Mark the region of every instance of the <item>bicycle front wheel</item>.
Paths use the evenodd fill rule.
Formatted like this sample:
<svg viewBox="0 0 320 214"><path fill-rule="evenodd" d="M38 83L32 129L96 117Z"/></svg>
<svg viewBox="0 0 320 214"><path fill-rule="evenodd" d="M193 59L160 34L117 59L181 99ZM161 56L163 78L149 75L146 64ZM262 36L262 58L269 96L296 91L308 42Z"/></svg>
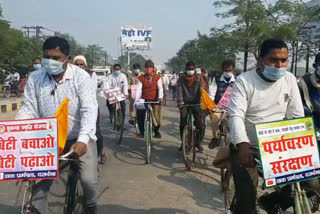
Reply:
<svg viewBox="0 0 320 214"><path fill-rule="evenodd" d="M152 123L151 125L149 121L146 121L145 128L146 126L145 130L145 134L146 150L146 164L150 164L151 160L150 161L151 157L151 149L152 133Z"/></svg>
<svg viewBox="0 0 320 214"><path fill-rule="evenodd" d="M191 126L187 125L186 125L183 130L182 142L183 154L184 162L187 169L190 170L194 167L194 160L193 162L194 157L192 156L194 156L193 152L195 148L194 147L194 142L193 142Z"/></svg>
<svg viewBox="0 0 320 214"><path fill-rule="evenodd" d="M224 192L225 210L225 214L232 214L236 202L235 191L235 187L232 173L228 170L225 170L224 177Z"/></svg>
<svg viewBox="0 0 320 214"><path fill-rule="evenodd" d="M122 109L118 109L116 113L116 115L117 115L115 119L117 119L114 122L115 126L116 134L118 142L118 144L122 144L121 143L123 136L123 126L124 122L123 117L121 110Z"/></svg>
<svg viewBox="0 0 320 214"><path fill-rule="evenodd" d="M77 171L71 166L70 166L68 178L66 194L66 200L65 205L64 214L81 214L85 213L85 201L84 192L79 179L79 174L75 172Z"/></svg>

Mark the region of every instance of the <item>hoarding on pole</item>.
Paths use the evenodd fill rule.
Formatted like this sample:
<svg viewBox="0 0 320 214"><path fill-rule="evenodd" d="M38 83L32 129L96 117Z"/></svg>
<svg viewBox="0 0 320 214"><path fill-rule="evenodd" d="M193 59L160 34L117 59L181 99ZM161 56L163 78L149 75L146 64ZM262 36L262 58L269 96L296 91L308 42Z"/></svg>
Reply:
<svg viewBox="0 0 320 214"><path fill-rule="evenodd" d="M121 45L124 50L149 50L151 49L152 35L152 27L150 26L121 26Z"/></svg>

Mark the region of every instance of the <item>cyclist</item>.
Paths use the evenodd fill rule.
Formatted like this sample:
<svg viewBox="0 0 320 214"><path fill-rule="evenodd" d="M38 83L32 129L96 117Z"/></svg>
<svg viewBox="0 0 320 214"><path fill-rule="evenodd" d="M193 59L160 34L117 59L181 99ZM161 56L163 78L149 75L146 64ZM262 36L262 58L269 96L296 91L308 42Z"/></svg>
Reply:
<svg viewBox="0 0 320 214"><path fill-rule="evenodd" d="M136 100L144 99L147 102L154 102L159 101L161 105L163 98L163 87L162 83L161 76L157 74L154 74L154 64L151 60L147 60L145 64L145 74L138 77L139 81L138 82L136 94ZM144 125L146 110L144 109L137 109L137 114L138 124L140 132L139 137L142 138L144 137ZM156 139L157 138L161 138L161 135L159 131L160 125L157 126L159 127L154 127L154 131ZM155 105L153 106L154 112L155 112L159 110L159 105ZM160 121L158 117L156 121Z"/></svg>
<svg viewBox="0 0 320 214"><path fill-rule="evenodd" d="M320 53L318 53L315 58L315 62L313 65L316 70L315 73L307 74L300 79L298 83L306 116L313 116L314 118L315 126L316 130L320 130L320 104L319 100L320 96ZM260 197L259 202L268 212L268 214L276 213L274 208L277 204L284 211L295 204L290 194L291 191L290 186L286 186L279 191L273 192ZM319 179L315 179L301 182L302 187L306 186L310 189L319 190Z"/></svg>
<svg viewBox="0 0 320 214"><path fill-rule="evenodd" d="M113 66L113 71L106 82L104 82L103 86L103 90L118 87L120 88L122 93L127 97L128 97L128 83L126 75L121 72L121 66L120 64L116 64L114 65ZM126 104L125 100L124 100L120 102L121 110L123 117L123 121L125 121ZM107 99L107 105L109 112L110 121L112 122L113 114L113 105L110 104Z"/></svg>
<svg viewBox="0 0 320 214"><path fill-rule="evenodd" d="M86 89L91 87L88 73L76 66L66 62L70 51L70 47L67 41L63 38L55 36L47 39L43 45L43 51L42 68L30 74L26 87L24 99L20 110L17 115L16 119L28 119L53 117L57 109L65 98L69 98L68 112L69 116L68 125L68 135L65 152L72 148L81 161L80 168L80 179L83 187L87 205L88 213L93 214L97 213L96 204L98 196L98 175L96 138L95 134L97 113L97 103L91 91ZM48 213L48 193L53 182L52 180L44 180L37 183L38 188L33 189L33 198L35 207L42 213Z"/></svg>
<svg viewBox="0 0 320 214"><path fill-rule="evenodd" d="M168 76L168 72L164 70L162 72L162 76L164 91L164 96L166 100L169 94L169 89L170 81Z"/></svg>
<svg viewBox="0 0 320 214"><path fill-rule="evenodd" d="M221 67L222 65L223 74L218 78L213 77L212 81L209 87L209 95L212 100L213 100L217 105L228 87L233 85L233 84L235 80L234 72L235 68L235 62L232 60L225 60L226 61L223 61ZM218 130L219 132L218 125L221 117L221 113L215 113L215 117L211 120L212 135L213 137L209 145L210 148L214 148L214 147L218 146Z"/></svg>
<svg viewBox="0 0 320 214"><path fill-rule="evenodd" d="M141 67L139 63L137 63L133 65L133 76L130 78L129 83L130 86L133 85L137 85L138 81L138 77L142 75L141 71ZM130 99L130 113L131 119L129 121L130 124L133 125L136 117L136 109L134 107L134 100L130 95L129 101ZM128 89L131 90L130 88Z"/></svg>
<svg viewBox="0 0 320 214"><path fill-rule="evenodd" d="M87 62L85 57L81 55L80 55L73 57L73 64L87 71L90 76L90 78L92 89L92 94L95 96L97 96L96 91L97 93L97 80L96 73L87 68ZM106 159L105 152L104 154L103 147L103 137L100 126L100 120L99 107L98 109L98 115L96 125L97 146L98 156L100 159L100 163L104 163Z"/></svg>
<svg viewBox="0 0 320 214"><path fill-rule="evenodd" d="M171 90L172 88L173 101L175 101L177 94L176 95L177 91L177 87L178 77L176 73L174 73L172 78L170 82Z"/></svg>
<svg viewBox="0 0 320 214"><path fill-rule="evenodd" d="M195 120L195 127L201 131L197 133L196 138L196 146L200 152L204 150L201 144L201 137L204 132L204 126L202 118L203 114L200 106L201 100L201 92L200 88L204 86L204 82L201 76L195 72L195 64L190 60L186 65L186 72L179 79L177 85L177 104L180 109L180 136L182 140L183 129L187 123L188 109L192 108L192 112ZM183 105L196 105L192 107L183 107ZM179 149L179 151L182 151L182 144Z"/></svg>
<svg viewBox="0 0 320 214"><path fill-rule="evenodd" d="M254 158L257 152L257 138L255 132L255 124L293 118L303 117L304 113L300 95L296 79L293 74L287 72L288 60L288 47L282 40L274 39L269 39L264 41L261 47L256 71L252 71L241 74L234 83L229 109L229 113L230 117L229 121L233 146L231 150L232 168L236 192L235 193L236 197L235 214L244 213L251 214L256 212L256 187L258 183L258 170L255 164ZM265 209L270 213L274 212L273 207L267 207L264 202L261 207Z"/></svg>
<svg viewBox="0 0 320 214"><path fill-rule="evenodd" d="M34 70L39 70L41 67L41 58L36 58L35 57L33 66Z"/></svg>

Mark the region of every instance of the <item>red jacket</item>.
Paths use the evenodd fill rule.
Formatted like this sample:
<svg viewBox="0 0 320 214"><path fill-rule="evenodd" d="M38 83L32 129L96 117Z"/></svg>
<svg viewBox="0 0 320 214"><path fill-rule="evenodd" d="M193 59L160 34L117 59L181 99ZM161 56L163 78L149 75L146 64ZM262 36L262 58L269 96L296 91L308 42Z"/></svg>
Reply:
<svg viewBox="0 0 320 214"><path fill-rule="evenodd" d="M142 84L142 94L141 98L147 101L157 101L158 99L158 81L161 77L161 76L157 74L153 74L153 75L150 83L150 79L148 79L146 75L139 76L138 78L139 80Z"/></svg>

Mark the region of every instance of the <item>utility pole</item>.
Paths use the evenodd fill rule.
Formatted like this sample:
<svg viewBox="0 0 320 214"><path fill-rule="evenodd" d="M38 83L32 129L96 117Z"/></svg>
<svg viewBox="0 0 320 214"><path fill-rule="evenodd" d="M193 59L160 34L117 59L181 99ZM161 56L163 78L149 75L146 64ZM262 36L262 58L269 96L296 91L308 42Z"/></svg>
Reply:
<svg viewBox="0 0 320 214"><path fill-rule="evenodd" d="M105 51L105 67L107 64L107 51Z"/></svg>
<svg viewBox="0 0 320 214"><path fill-rule="evenodd" d="M128 73L130 70L130 52L128 48L127 52L128 56Z"/></svg>
<svg viewBox="0 0 320 214"><path fill-rule="evenodd" d="M30 38L30 34L31 32L35 32L35 34L36 38L40 38L41 36L41 29L45 29L44 27L40 26L22 26L23 29L25 29L27 34L28 38Z"/></svg>

